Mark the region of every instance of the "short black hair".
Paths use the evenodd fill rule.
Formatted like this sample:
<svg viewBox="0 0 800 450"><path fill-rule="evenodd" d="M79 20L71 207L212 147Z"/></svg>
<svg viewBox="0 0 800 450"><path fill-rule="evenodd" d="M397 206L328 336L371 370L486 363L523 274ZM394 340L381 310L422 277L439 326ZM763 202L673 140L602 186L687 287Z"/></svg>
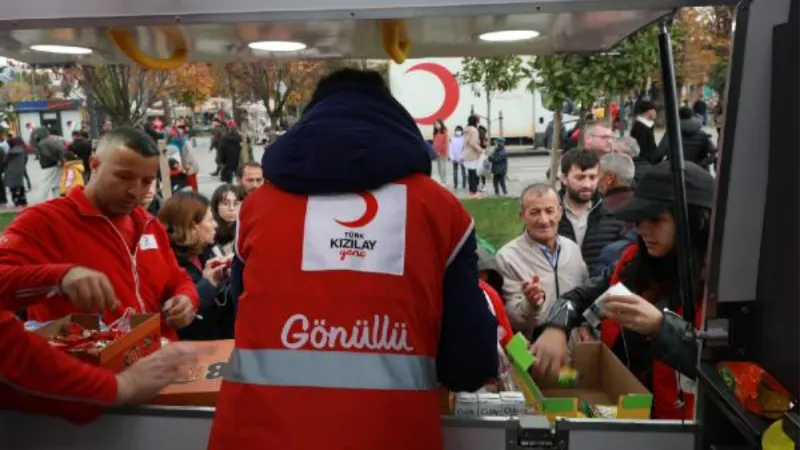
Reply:
<svg viewBox="0 0 800 450"><path fill-rule="evenodd" d="M114 128L107 133L103 138L105 140L116 140L126 147L132 150L142 156L147 157L155 157L159 156L159 152L157 144L149 135L142 131L132 127L124 126Z"/></svg>
<svg viewBox="0 0 800 450"><path fill-rule="evenodd" d="M636 115L640 115L648 111L657 109L655 104L651 101L646 99L641 99L643 100L638 101L634 108L634 112Z"/></svg>
<svg viewBox="0 0 800 450"><path fill-rule="evenodd" d="M467 120L467 125L477 127L479 123L479 119L478 116L473 114L474 115L470 115Z"/></svg>
<svg viewBox="0 0 800 450"><path fill-rule="evenodd" d="M236 172L236 176L239 180L243 177L244 171L247 168L258 168L263 170L261 164L260 164L256 162L247 162L239 165Z"/></svg>
<svg viewBox="0 0 800 450"><path fill-rule="evenodd" d="M686 106L679 108L679 118L683 120L692 119L694 116L694 112L691 107Z"/></svg>
<svg viewBox="0 0 800 450"><path fill-rule="evenodd" d="M563 175L567 175L573 166L577 166L582 171L590 169L599 165L599 157L594 151L587 151L580 149L573 149L566 152L561 159L561 170Z"/></svg>

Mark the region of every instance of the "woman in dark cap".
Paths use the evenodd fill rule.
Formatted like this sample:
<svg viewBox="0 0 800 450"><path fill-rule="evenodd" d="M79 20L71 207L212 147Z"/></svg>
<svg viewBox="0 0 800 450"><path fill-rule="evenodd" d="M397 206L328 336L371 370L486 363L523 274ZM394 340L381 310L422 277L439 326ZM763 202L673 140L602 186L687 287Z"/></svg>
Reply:
<svg viewBox="0 0 800 450"><path fill-rule="evenodd" d="M688 324L682 317L677 248L677 223L674 210L675 198L669 162L664 162L654 166L643 175L632 198L613 212L620 219L636 224L638 239L625 250L618 262L580 287L568 292L556 300L542 326L543 330L531 349L538 362L538 371L551 373L557 371L566 362L568 333L587 319L599 326L602 340L654 394L652 413L655 419L691 419L694 411L694 388L696 376L697 346L693 338L686 339L687 332L700 323ZM693 268L697 284L693 289L698 319L701 315L699 304L703 289L703 265L709 238L710 213L713 202L713 178L708 172L687 161L685 175ZM604 295L608 289L620 282L629 292L624 295ZM601 296L604 304L595 309L593 303ZM588 310L599 314L583 314Z"/></svg>

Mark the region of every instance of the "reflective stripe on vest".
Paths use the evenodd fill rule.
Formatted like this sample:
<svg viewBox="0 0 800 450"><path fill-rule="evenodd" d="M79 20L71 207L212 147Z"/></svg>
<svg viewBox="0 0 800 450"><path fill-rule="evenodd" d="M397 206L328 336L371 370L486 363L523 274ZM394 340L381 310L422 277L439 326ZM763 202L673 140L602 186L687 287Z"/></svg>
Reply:
<svg viewBox="0 0 800 450"><path fill-rule="evenodd" d="M234 349L224 377L226 381L265 386L315 387L341 389L406 390L431 390L437 387L436 367L435 360L429 357L412 355L344 352L266 349Z"/></svg>

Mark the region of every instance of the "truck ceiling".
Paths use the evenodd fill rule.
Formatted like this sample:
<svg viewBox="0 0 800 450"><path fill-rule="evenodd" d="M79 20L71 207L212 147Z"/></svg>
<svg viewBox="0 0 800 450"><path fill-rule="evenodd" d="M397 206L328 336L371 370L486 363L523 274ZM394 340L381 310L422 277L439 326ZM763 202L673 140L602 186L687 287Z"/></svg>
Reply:
<svg viewBox="0 0 800 450"><path fill-rule="evenodd" d="M386 47L386 20L395 21L400 39L410 44L408 57L486 56L597 52L611 48L623 38L677 8L738 3L733 0L497 0L278 0L17 0L4 2L0 19L0 55L33 64L98 64L131 62L130 51L120 51L119 39L123 39L141 55L160 60L169 60L177 47L185 53L185 61L221 62L269 57L308 58L384 58L393 51ZM486 42L478 38L484 33L509 30L536 31L539 37L511 42ZM307 48L293 51L255 50L248 45L259 41L298 43ZM31 50L35 46L78 46L82 54L53 53ZM115 42L109 32L112 27L123 34Z"/></svg>

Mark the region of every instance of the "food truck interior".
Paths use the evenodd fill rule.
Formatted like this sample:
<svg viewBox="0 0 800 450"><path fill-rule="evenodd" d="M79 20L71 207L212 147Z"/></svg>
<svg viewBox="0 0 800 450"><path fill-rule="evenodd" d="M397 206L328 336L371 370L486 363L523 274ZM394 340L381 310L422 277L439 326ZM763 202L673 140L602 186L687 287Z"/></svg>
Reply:
<svg viewBox="0 0 800 450"><path fill-rule="evenodd" d="M0 9L0 54L36 65L135 63L169 70L188 60L220 62L277 55L250 51L247 42L280 37L309 43L295 58L401 58L403 49L381 38L382 20L402 24L411 43L409 57L476 56L600 52L608 51L622 38L655 21L662 22L663 43L668 42L669 18L678 8L711 5L736 5L736 14L717 187L705 301L706 328L686 338L700 340L702 346L699 406L695 422L630 420L564 419L552 425L538 416L483 418L443 417L446 449L560 448L573 450L624 449L757 449L769 423L743 409L725 387L714 365L721 360L757 361L787 387L796 399L800 393L800 284L800 176L800 103L799 70L800 0L402 0L349 0L333 3L323 0L274 0L266 4L257 0L131 2L95 0L29 0L7 2ZM112 411L93 424L78 427L59 420L0 411L0 447L4 450L146 448L152 450L205 448L214 410L207 407L147 407ZM481 32L519 28L539 30L542 36L532 41L481 44L474 38ZM677 133L677 101L668 46L661 46L667 93L668 132ZM92 49L89 54L71 55L30 51L31 45L67 45ZM782 423L788 434L797 430L796 408ZM122 29L123 38L112 39L108 28ZM681 161L679 145L670 154ZM683 192L678 169L676 190Z"/></svg>

